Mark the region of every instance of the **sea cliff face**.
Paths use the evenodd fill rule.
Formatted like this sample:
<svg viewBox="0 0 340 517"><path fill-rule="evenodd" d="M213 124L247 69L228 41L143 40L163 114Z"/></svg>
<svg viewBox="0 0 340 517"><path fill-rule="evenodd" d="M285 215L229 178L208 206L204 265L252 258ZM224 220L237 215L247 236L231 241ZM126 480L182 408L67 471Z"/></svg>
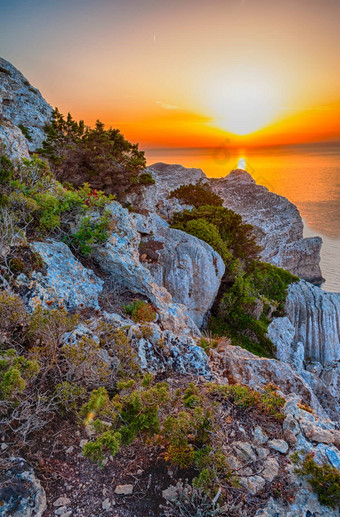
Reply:
<svg viewBox="0 0 340 517"><path fill-rule="evenodd" d="M263 260L283 268L300 277L312 283L319 283L323 280L320 268L320 252L322 241L321 237L303 238L303 222L297 207L284 197L271 192L265 187L257 184L249 174L241 170L235 170L224 178L209 182L212 188L224 201L225 206L242 215L243 219L254 227L258 242L263 247L262 256Z"/></svg>

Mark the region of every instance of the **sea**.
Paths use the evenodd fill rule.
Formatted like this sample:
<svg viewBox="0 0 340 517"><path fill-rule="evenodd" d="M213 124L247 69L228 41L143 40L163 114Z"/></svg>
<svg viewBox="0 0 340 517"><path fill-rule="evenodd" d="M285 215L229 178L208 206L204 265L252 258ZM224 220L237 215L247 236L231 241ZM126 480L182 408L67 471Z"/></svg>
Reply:
<svg viewBox="0 0 340 517"><path fill-rule="evenodd" d="M265 186L271 191L286 197L298 207L304 222L304 237L321 236L323 240L321 255L321 270L325 281L321 286L325 291L334 292L340 292L340 142L332 142L313 144L245 149L239 149L231 148L227 140L215 148L185 148L147 149L146 154L148 165L161 161L167 163L177 163L187 167L194 167L202 169L208 177L224 177L232 170L236 168L244 168L250 173L257 183Z"/></svg>

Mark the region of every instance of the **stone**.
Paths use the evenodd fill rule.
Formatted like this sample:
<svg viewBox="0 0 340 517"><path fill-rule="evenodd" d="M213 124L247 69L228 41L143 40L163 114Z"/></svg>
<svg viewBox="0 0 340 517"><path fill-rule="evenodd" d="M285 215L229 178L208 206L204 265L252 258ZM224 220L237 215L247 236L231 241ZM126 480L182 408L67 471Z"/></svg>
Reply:
<svg viewBox="0 0 340 517"><path fill-rule="evenodd" d="M126 287L133 293L147 297L158 313L161 322L165 329L170 330L178 335L187 333L199 335L198 328L190 317L187 308L183 305L174 303L170 293L163 287L158 285L147 268L140 263L139 254L140 235L127 209L123 208L118 202L114 202L106 207L115 224L115 228L110 235L108 241L94 250L93 256L103 270L115 281Z"/></svg>
<svg viewBox="0 0 340 517"><path fill-rule="evenodd" d="M285 454L287 453L289 448L288 443L281 439L274 439L269 441L268 441L267 445L274 450L281 453L281 454Z"/></svg>
<svg viewBox="0 0 340 517"><path fill-rule="evenodd" d="M72 510L70 510L66 512L59 517L70 517L72 514L73 513Z"/></svg>
<svg viewBox="0 0 340 517"><path fill-rule="evenodd" d="M24 299L27 308L31 312L38 306L48 309L53 309L63 307L68 310L74 309L80 307L91 307L98 310L99 308L98 297L102 290L103 281L96 276L93 271L84 267L73 255L67 245L61 242L51 241L49 242L36 242L31 247L35 252L39 253L43 260L47 273L45 276L40 272L33 271L30 279L23 274L19 275L18 279L18 283L26 288L26 292Z"/></svg>
<svg viewBox="0 0 340 517"><path fill-rule="evenodd" d="M42 142L45 138L45 134L43 128L46 123L50 121L52 112L52 108L44 99L38 90L31 85L21 72L16 69L13 65L4 59L0 57L0 67L8 71L8 73L4 73L0 71L0 114L2 121L0 128L0 143L6 144L5 153L13 160L24 157L29 157L29 153L41 146ZM26 128L30 138L26 138L19 127L20 124Z"/></svg>
<svg viewBox="0 0 340 517"><path fill-rule="evenodd" d="M268 458L264 463L263 467L264 467L262 471L261 470L261 475L266 481L271 482L272 482L279 472L279 465L278 461L274 458Z"/></svg>
<svg viewBox="0 0 340 517"><path fill-rule="evenodd" d="M111 503L109 498L106 498L102 503L102 509L105 511L109 511L111 507Z"/></svg>
<svg viewBox="0 0 340 517"><path fill-rule="evenodd" d="M253 448L251 444L247 442L243 442L237 441L232 444L233 448L237 457L241 460L247 462L252 461L256 461L257 458Z"/></svg>
<svg viewBox="0 0 340 517"><path fill-rule="evenodd" d="M268 440L268 436L264 433L263 432L261 427L259 426L257 426L254 430L253 437L254 435L254 440L257 444L261 445L266 443Z"/></svg>
<svg viewBox="0 0 340 517"><path fill-rule="evenodd" d="M54 513L59 516L65 514L67 510L67 506L62 506L57 509L56 509Z"/></svg>
<svg viewBox="0 0 340 517"><path fill-rule="evenodd" d="M303 238L303 222L297 207L285 198L269 191L266 187L256 184L250 174L242 170L234 170L225 177L218 180L210 181L211 189L222 198L225 206L240 214L245 222L253 225L258 242L263 249L261 255L264 261L283 268L304 279L316 283L323 281L319 264L322 241L320 237Z"/></svg>
<svg viewBox="0 0 340 517"><path fill-rule="evenodd" d="M290 429L286 429L285 431L284 429L284 435L285 439L288 443L290 445L295 445L297 442L297 438L295 434Z"/></svg>
<svg viewBox="0 0 340 517"><path fill-rule="evenodd" d="M165 500L169 501L173 501L177 499L178 494L176 486L170 485L168 488L162 491L162 496Z"/></svg>
<svg viewBox="0 0 340 517"><path fill-rule="evenodd" d="M260 476L256 475L255 476L245 477L240 477L239 483L243 486L253 495L255 494L264 488L266 482L264 478Z"/></svg>
<svg viewBox="0 0 340 517"><path fill-rule="evenodd" d="M47 506L45 492L39 480L36 476L34 470L24 459L11 457L9 460L4 459L0 459L0 494L1 508L0 512L3 517L42 517Z"/></svg>
<svg viewBox="0 0 340 517"><path fill-rule="evenodd" d="M143 250L155 246L159 248L156 252L151 252L153 259L149 261L144 261L144 265L148 268L157 284L166 288L175 302L186 306L190 316L199 328L203 326L206 316L216 298L225 269L224 262L218 253L213 250L210 245L199 239L182 231L171 228L162 221L151 225L148 231L152 232L151 237L146 237L142 240ZM137 213L133 218L139 220L138 229L141 225L140 218L149 219ZM145 233L147 224L145 221L143 229ZM151 218L157 221L157 215Z"/></svg>
<svg viewBox="0 0 340 517"><path fill-rule="evenodd" d="M330 430L319 428L321 427L313 426L312 424L308 424L306 425L302 425L302 428L305 435L310 441L313 441L319 443L324 443L329 444L334 442L334 435Z"/></svg>
<svg viewBox="0 0 340 517"><path fill-rule="evenodd" d="M53 506L58 507L63 507L68 505L71 501L69 498L62 496L53 502Z"/></svg>
<svg viewBox="0 0 340 517"><path fill-rule="evenodd" d="M269 454L269 450L266 448L262 447L258 447L257 449L256 447L256 453L259 459L263 460L266 459Z"/></svg>
<svg viewBox="0 0 340 517"><path fill-rule="evenodd" d="M300 428L298 422L293 416L292 414L288 414L283 422L283 429L284 431L288 430L292 432L295 436L296 435L300 432Z"/></svg>
<svg viewBox="0 0 340 517"><path fill-rule="evenodd" d="M115 493L118 495L130 495L132 494L134 489L134 485L130 484L127 484L123 485L117 485L115 489Z"/></svg>

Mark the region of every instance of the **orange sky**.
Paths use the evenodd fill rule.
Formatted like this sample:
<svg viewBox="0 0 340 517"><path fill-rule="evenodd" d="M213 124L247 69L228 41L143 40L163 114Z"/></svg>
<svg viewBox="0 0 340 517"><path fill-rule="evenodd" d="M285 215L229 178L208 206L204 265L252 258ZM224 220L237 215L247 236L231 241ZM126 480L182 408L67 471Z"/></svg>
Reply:
<svg viewBox="0 0 340 517"><path fill-rule="evenodd" d="M245 147L315 141L340 137L340 2L336 0L172 0L61 0L57 2L13 0L0 0L0 54L16 65L43 94L48 101L65 113L70 110L74 117L92 125L97 117L107 124L120 128L128 139L140 142L141 147L213 147L228 139L230 146Z"/></svg>

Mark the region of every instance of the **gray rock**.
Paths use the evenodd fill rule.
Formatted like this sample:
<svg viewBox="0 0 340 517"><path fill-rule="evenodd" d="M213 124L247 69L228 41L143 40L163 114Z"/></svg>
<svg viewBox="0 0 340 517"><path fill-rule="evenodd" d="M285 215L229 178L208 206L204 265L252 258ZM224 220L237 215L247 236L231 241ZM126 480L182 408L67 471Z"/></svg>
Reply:
<svg viewBox="0 0 340 517"><path fill-rule="evenodd" d="M6 153L11 159L15 159L29 156L28 151L33 151L41 146L42 142L45 138L45 134L43 130L44 125L51 120L52 108L44 99L38 90L32 86L26 78L10 63L2 58L0 58L0 67L8 71L7 74L0 71L0 112L3 122L0 126L0 141L7 145ZM26 138L18 126L23 125L29 133L30 139Z"/></svg>
<svg viewBox="0 0 340 517"><path fill-rule="evenodd" d="M114 202L106 208L110 212L116 227L110 235L108 241L94 251L94 257L104 271L110 275L112 279L129 288L131 292L147 297L157 310L161 321L165 329L168 329L177 334L199 334L198 328L190 317L187 308L183 305L174 303L170 293L163 287L158 285L147 268L142 265L139 259L139 253L140 235L133 220L128 211L116 202Z"/></svg>
<svg viewBox="0 0 340 517"><path fill-rule="evenodd" d="M246 442L237 441L232 444L233 448L237 457L241 460L247 462L252 461L256 461L257 457L253 447L250 443Z"/></svg>
<svg viewBox="0 0 340 517"><path fill-rule="evenodd" d="M32 245L33 250L40 254L44 262L47 272L46 276L39 272L32 272L32 278L28 279L24 274L19 275L18 282L27 289L24 299L29 311L33 311L39 304L46 308L57 308L62 306L67 310L73 309L77 307L92 307L99 310L98 297L102 289L103 281L96 276L93 271L86 268L74 257L67 245L61 242L52 242L37 242Z"/></svg>
<svg viewBox="0 0 340 517"><path fill-rule="evenodd" d="M53 502L53 506L58 507L64 507L68 505L71 501L70 499L64 496L62 496Z"/></svg>
<svg viewBox="0 0 340 517"><path fill-rule="evenodd" d="M157 258L149 262L145 261L144 265L149 269L156 283L166 288L175 302L185 305L188 309L189 314L198 327L202 327L206 315L213 303L217 294L225 268L222 258L206 243L199 239L184 232L170 228L163 220L161 224L155 224L152 229L152 236L144 239L146 247L150 238L161 248L156 252ZM139 215L139 219L144 216Z"/></svg>
<svg viewBox="0 0 340 517"><path fill-rule="evenodd" d="M281 453L281 454L285 454L287 453L289 448L288 443L281 439L274 439L269 441L268 441L267 445L274 450Z"/></svg>
<svg viewBox="0 0 340 517"><path fill-rule="evenodd" d="M12 458L9 460L0 460L1 467L0 470L0 494L1 508L0 512L2 517L41 517L46 509L46 497L45 492L35 474L33 468L29 466L25 460L21 458Z"/></svg>
<svg viewBox="0 0 340 517"><path fill-rule="evenodd" d="M109 498L106 498L102 503L102 509L105 511L109 511L111 507L112 506Z"/></svg>
<svg viewBox="0 0 340 517"><path fill-rule="evenodd" d="M254 430L254 440L257 444L261 445L266 443L268 440L268 436L264 433L263 432L261 427L259 426L257 426Z"/></svg>
<svg viewBox="0 0 340 517"><path fill-rule="evenodd" d="M133 493L134 485L130 484L126 484L124 485L117 485L115 489L115 493L118 495L130 495Z"/></svg>
<svg viewBox="0 0 340 517"><path fill-rule="evenodd" d="M263 472L262 470L261 475L267 482L272 482L279 472L279 464L275 458L268 458L264 463L263 468L264 466Z"/></svg>

